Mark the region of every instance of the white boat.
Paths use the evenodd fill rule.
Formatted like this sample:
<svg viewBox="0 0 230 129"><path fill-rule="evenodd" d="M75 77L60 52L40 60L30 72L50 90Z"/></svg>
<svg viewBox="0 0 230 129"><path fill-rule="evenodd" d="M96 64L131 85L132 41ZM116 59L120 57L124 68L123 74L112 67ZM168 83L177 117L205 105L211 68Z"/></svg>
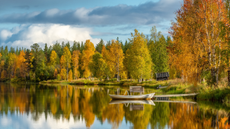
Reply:
<svg viewBox="0 0 230 129"><path fill-rule="evenodd" d="M151 100L113 100L108 104L127 104L125 103L134 104L144 104L155 105L153 101Z"/></svg>
<svg viewBox="0 0 230 129"><path fill-rule="evenodd" d="M151 94L137 95L115 95L109 94L109 96L113 99L128 100L138 100L151 99L155 94L156 93L151 93Z"/></svg>

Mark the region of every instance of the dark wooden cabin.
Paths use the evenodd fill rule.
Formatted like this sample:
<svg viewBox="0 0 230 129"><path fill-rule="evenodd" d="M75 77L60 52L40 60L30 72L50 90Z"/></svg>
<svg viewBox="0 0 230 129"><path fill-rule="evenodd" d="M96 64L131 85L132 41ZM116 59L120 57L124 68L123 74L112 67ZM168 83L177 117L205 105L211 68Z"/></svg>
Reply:
<svg viewBox="0 0 230 129"><path fill-rule="evenodd" d="M156 79L157 81L164 80L168 80L169 78L169 73L167 72L163 72L161 73L156 73Z"/></svg>

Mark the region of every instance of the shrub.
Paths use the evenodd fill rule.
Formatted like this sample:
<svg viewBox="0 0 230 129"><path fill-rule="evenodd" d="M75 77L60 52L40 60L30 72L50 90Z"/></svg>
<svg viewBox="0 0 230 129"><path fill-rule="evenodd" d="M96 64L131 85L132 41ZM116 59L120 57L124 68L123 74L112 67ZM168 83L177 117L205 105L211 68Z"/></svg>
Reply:
<svg viewBox="0 0 230 129"><path fill-rule="evenodd" d="M57 76L57 80L60 81L61 79L61 77L59 73Z"/></svg>

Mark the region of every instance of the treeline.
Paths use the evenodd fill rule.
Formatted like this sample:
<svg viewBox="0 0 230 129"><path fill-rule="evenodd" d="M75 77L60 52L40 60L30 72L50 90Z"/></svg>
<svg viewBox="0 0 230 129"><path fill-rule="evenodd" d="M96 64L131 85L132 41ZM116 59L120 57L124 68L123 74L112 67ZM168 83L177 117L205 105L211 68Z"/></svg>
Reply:
<svg viewBox="0 0 230 129"><path fill-rule="evenodd" d="M118 82L119 80L128 78L137 79L140 81L154 78L155 72L165 72L169 70L167 46L172 42L170 37L165 38L161 33L156 30L154 26L151 31L151 36L146 36L142 33L140 33L135 29L134 33L131 33L131 38L123 44L119 39L110 41L106 43L102 40L95 46L90 40L86 40L85 43L81 42L74 42L72 46L68 43L61 42L61 44L57 42L51 46L47 46L47 43L43 49L36 42L28 49L18 48L16 49L11 47L9 51L7 46L0 48L0 59L1 63L0 65L1 81L16 79L35 81L39 81L52 79L65 80L72 80L80 78L90 78L95 77L99 79L110 79L116 77Z"/></svg>

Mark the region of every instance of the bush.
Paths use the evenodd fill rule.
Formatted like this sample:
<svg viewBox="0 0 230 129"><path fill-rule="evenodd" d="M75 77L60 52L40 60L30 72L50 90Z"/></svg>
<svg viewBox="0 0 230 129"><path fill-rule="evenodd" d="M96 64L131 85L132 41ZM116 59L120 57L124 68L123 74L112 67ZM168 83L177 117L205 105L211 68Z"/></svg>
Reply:
<svg viewBox="0 0 230 129"><path fill-rule="evenodd" d="M230 107L230 94L227 94L224 99L224 102L226 106Z"/></svg>
<svg viewBox="0 0 230 129"><path fill-rule="evenodd" d="M61 79L61 77L59 73L57 76L57 80L60 81Z"/></svg>

